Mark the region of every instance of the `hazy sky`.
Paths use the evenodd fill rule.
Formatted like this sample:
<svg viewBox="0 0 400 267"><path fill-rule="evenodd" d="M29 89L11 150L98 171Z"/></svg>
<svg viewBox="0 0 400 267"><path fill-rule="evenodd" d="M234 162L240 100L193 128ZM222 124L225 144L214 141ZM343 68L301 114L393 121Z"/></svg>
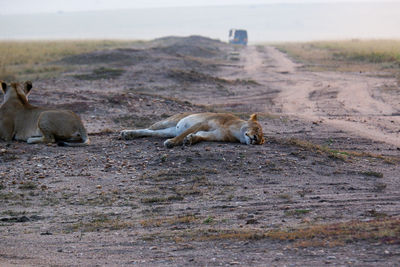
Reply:
<svg viewBox="0 0 400 267"><path fill-rule="evenodd" d="M0 0L0 14L18 14L41 13L52 13L61 11L68 12L79 11L98 10L121 9L147 8L162 7L193 6L207 6L224 5L259 4L282 3L294 3L317 2L327 3L328 2L371 2L371 0L282 0L201 0ZM392 0L389 2L400 2L400 0ZM378 0L372 1L377 2L383 2Z"/></svg>

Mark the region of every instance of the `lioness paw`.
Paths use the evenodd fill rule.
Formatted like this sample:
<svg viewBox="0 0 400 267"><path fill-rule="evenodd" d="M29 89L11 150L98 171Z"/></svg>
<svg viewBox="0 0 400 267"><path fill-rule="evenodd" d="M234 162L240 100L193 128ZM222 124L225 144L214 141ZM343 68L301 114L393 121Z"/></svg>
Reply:
<svg viewBox="0 0 400 267"><path fill-rule="evenodd" d="M174 141L173 143L172 139L168 139L164 142L164 146L167 148L173 148L174 146Z"/></svg>
<svg viewBox="0 0 400 267"><path fill-rule="evenodd" d="M133 136L130 130L124 130L120 132L120 135L122 139L127 140L132 139L133 137Z"/></svg>
<svg viewBox="0 0 400 267"><path fill-rule="evenodd" d="M195 136L192 134L190 134L186 136L183 141L183 145L187 146L192 145L193 137Z"/></svg>

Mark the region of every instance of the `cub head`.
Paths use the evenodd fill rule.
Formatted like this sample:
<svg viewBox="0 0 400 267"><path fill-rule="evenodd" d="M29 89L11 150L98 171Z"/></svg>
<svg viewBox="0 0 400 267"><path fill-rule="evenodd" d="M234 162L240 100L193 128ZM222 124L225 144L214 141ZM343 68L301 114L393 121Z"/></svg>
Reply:
<svg viewBox="0 0 400 267"><path fill-rule="evenodd" d="M3 92L4 96L3 104L4 103L13 99L19 99L23 104L27 104L28 102L28 98L27 98L32 88L32 82L28 81L27 81L23 84L16 82L11 83L11 86L8 86L5 82L1 81L1 88Z"/></svg>
<svg viewBox="0 0 400 267"><path fill-rule="evenodd" d="M257 120L257 115L253 113L248 121L248 127L245 133L246 144L250 144L259 145L264 144L265 140L263 136L262 128L258 121Z"/></svg>

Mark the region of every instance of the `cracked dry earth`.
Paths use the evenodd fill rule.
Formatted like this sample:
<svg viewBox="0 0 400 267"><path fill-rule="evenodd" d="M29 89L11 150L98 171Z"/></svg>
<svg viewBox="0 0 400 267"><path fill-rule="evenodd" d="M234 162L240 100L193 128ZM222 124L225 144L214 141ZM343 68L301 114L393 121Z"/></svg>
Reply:
<svg viewBox="0 0 400 267"><path fill-rule="evenodd" d="M400 260L398 220L400 211L399 122L399 87L393 78L379 78L378 74L308 72L274 48L265 46L240 48L202 37L164 38L129 48L102 51L70 57L53 64L67 64L71 70L55 78L36 80L30 101L36 105L71 109L80 114L90 134L92 144L87 147L75 148L0 142L0 266L122 266L126 265L157 266L173 265L204 266L236 265L243 266L396 266ZM164 148L161 138L143 138L127 141L118 138L121 129L144 127L179 111L231 111L245 119L253 112L258 113L267 141L263 146L248 146L230 143L203 143L190 147ZM329 234L313 237L285 237L290 233L323 225L336 229L342 225L369 226L369 222L388 222L387 230L395 230L398 234L369 237L347 233L347 238ZM377 230L373 227L365 232Z"/></svg>

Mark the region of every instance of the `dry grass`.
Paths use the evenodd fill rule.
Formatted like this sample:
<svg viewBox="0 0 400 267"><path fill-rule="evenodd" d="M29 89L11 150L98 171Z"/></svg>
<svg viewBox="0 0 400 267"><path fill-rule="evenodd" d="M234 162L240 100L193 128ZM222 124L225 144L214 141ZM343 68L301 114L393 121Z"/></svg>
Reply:
<svg viewBox="0 0 400 267"><path fill-rule="evenodd" d="M295 146L308 151L312 151L319 154L324 154L333 159L337 159L345 161L350 158L370 158L382 160L386 163L391 164L396 164L400 162L400 158L391 156L385 156L377 154L366 152L353 151L343 150L337 150L333 149L328 146L321 145L310 142L305 140L301 140L296 138L284 139L270 138L270 140L284 145L288 145ZM370 174L371 177L374 174Z"/></svg>
<svg viewBox="0 0 400 267"><path fill-rule="evenodd" d="M388 244L400 244L400 218L388 218L390 219L376 220L365 222L354 221L334 224L318 225L312 226L302 229L268 231L270 232L265 233L265 237L277 240L295 241L294 246L300 247L317 246L334 246L341 245L348 243L361 241L380 242Z"/></svg>
<svg viewBox="0 0 400 267"><path fill-rule="evenodd" d="M65 70L64 66L49 63L62 59L63 57L105 49L125 47L135 44L135 41L123 41L93 40L70 41L63 40L61 41L4 41L0 42L0 79L5 81L28 79L32 79L49 75Z"/></svg>
<svg viewBox="0 0 400 267"><path fill-rule="evenodd" d="M342 71L355 71L360 72L381 71L383 70L394 75L399 76L400 56L400 40L349 40L347 41L327 41L300 43L286 43L274 45L279 49L299 61L305 64L308 69L315 71L323 71L327 70Z"/></svg>
<svg viewBox="0 0 400 267"><path fill-rule="evenodd" d="M92 232L108 230L109 231L125 229L134 227L134 222L132 221L123 220L119 218L112 218L108 215L104 214L91 214L89 219L85 221L80 221L70 225L66 229L66 233L73 232Z"/></svg>
<svg viewBox="0 0 400 267"><path fill-rule="evenodd" d="M140 221L140 224L144 227L155 227L168 226L180 224L190 224L195 222L199 220L193 215L184 215L184 216L164 217L147 219Z"/></svg>
<svg viewBox="0 0 400 267"><path fill-rule="evenodd" d="M365 222L355 221L331 224L315 225L303 228L299 228L283 230L274 230L264 231L257 229L220 229L216 230L212 229L206 229L198 231L186 231L179 234L176 232L173 233L175 241L182 242L189 240L203 241L204 242L230 240L234 241L253 240L268 239L282 241L290 241L293 247L328 247L341 246L347 243L352 243L364 241L369 242L378 242L391 245L400 244L400 218L385 218L383 219L378 219Z"/></svg>

